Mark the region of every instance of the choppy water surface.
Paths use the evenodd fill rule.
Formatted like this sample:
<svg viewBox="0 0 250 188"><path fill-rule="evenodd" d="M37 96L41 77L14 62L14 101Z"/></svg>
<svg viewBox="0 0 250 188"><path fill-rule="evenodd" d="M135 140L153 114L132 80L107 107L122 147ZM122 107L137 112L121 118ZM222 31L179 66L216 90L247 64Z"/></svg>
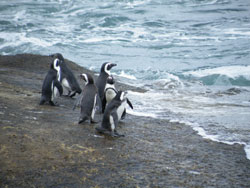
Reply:
<svg viewBox="0 0 250 188"><path fill-rule="evenodd" d="M229 0L167 0L125 0L101 1L39 0L0 0L0 54L35 53L46 55L60 51L65 57L85 67L98 71L102 63L106 61L116 62L118 66L114 68L113 72L118 80L148 89L148 93L142 94L133 92L129 93L135 107L134 114L151 116L155 118L163 118L173 122L179 122L190 125L203 136L214 140L229 143L241 143L246 145L245 149L250 159L250 68L249 60L250 56L250 1L241 0L237 1Z"/></svg>

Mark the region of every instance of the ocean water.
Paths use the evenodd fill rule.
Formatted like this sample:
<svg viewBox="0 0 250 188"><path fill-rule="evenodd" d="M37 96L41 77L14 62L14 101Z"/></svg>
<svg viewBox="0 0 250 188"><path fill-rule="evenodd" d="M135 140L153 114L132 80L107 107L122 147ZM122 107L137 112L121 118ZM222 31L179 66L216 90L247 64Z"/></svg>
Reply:
<svg viewBox="0 0 250 188"><path fill-rule="evenodd" d="M229 144L239 143L245 146L246 155L250 160L250 6L250 1L244 0L114 0L107 1L100 0L38 0L0 0L0 55L11 55L21 53L33 53L47 55L58 52L62 53L64 57L92 70L99 71L101 64L107 61L119 64L112 71L116 79L129 84L147 89L145 94L129 91L129 97L136 109L128 111L134 115L165 119L170 122L176 122L188 125L205 138Z"/></svg>

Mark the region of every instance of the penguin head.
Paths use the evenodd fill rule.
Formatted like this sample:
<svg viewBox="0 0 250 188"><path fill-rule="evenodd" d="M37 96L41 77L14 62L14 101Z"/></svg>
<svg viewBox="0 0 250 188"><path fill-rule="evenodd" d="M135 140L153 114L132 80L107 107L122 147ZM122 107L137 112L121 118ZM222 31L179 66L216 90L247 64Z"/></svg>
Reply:
<svg viewBox="0 0 250 188"><path fill-rule="evenodd" d="M111 74L107 79L107 83L111 85L114 85L115 82L113 76Z"/></svg>
<svg viewBox="0 0 250 188"><path fill-rule="evenodd" d="M64 59L61 53L54 53L56 54L52 54L49 56L55 59L57 58L58 59L61 61L64 61Z"/></svg>
<svg viewBox="0 0 250 188"><path fill-rule="evenodd" d="M81 74L80 76L86 83L87 84L93 84L94 82L93 78L90 74L86 73Z"/></svg>
<svg viewBox="0 0 250 188"><path fill-rule="evenodd" d="M101 72L108 73L106 74L110 75L110 71L112 68L113 67L117 65L118 64L114 64L109 62L105 62L105 64L104 62L101 68Z"/></svg>
<svg viewBox="0 0 250 188"><path fill-rule="evenodd" d="M60 63L61 63L59 59L57 57L56 60L55 58L51 64L51 69L53 69L57 71L61 70L60 69Z"/></svg>
<svg viewBox="0 0 250 188"><path fill-rule="evenodd" d="M120 90L119 92L118 90L118 92L115 98L116 98L116 100L122 101L126 99L127 92L124 92Z"/></svg>
<svg viewBox="0 0 250 188"><path fill-rule="evenodd" d="M60 60L56 58L51 64L51 69L53 69L57 71L58 81L60 81L61 77L61 70L60 66L61 62Z"/></svg>

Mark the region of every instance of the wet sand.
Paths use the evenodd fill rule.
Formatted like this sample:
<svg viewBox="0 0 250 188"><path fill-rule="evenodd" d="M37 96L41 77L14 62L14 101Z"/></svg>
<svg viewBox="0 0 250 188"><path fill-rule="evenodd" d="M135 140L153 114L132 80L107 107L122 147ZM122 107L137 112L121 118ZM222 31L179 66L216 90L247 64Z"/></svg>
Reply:
<svg viewBox="0 0 250 188"><path fill-rule="evenodd" d="M115 138L107 137L97 134L94 127L99 125L91 125L87 123L78 125L79 109L72 111L75 99L61 97L57 100L60 106L54 107L48 105L38 106L43 80L49 68L51 57L27 54L13 56L0 56L0 187L54 187L160 187L250 187L250 161L246 159L245 153L242 145L236 144L232 146L204 139L188 126L167 121L128 115L124 121L119 123L118 132L126 135L121 138ZM76 75L85 72L91 72L67 60L68 65ZM118 84L121 88L143 92L140 89ZM78 81L82 87L83 82ZM96 117L100 120L101 116Z"/></svg>

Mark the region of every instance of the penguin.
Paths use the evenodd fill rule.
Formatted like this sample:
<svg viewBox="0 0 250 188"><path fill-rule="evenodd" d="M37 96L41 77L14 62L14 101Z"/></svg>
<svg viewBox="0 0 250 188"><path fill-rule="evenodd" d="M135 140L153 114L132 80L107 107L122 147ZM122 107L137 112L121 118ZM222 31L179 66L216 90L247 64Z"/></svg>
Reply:
<svg viewBox="0 0 250 188"><path fill-rule="evenodd" d="M109 104L113 98L117 95L118 91L116 89L114 84L115 82L113 77L112 75L108 77L106 85L104 92L104 98L105 96L104 100L105 100L107 104ZM120 109L122 112L122 114L121 119L123 120L125 118L126 114L126 103L131 107L129 108L133 109L133 105L132 104L128 98L126 98L120 108Z"/></svg>
<svg viewBox="0 0 250 188"><path fill-rule="evenodd" d="M98 100L100 104L98 104L99 108L99 112L100 110L103 114L105 109L106 103L104 99L104 90L106 85L107 79L111 74L110 71L112 68L113 67L117 65L118 64L114 64L109 62L104 62L106 63L103 63L101 68L100 73L97 79L96 84L98 91L99 100Z"/></svg>
<svg viewBox="0 0 250 188"><path fill-rule="evenodd" d="M40 101L40 103L38 104L42 105L46 102L50 102L48 103L52 106L55 106L54 100L57 96L58 94L61 95L62 95L63 91L63 88L59 81L61 77L61 72L60 63L61 63L59 59L55 59L51 64L50 69L47 74L44 80L42 87L42 93Z"/></svg>
<svg viewBox="0 0 250 188"><path fill-rule="evenodd" d="M113 98L111 102L110 102L105 110L101 124L101 126L96 128L97 132L110 135L113 137L121 137L125 135L123 135L118 133L116 128L117 128L118 123L120 120L122 115L122 111L120 109L126 99L126 93L121 91L118 91L117 95Z"/></svg>
<svg viewBox="0 0 250 188"><path fill-rule="evenodd" d="M73 73L68 67L65 62L63 57L62 54L58 53L50 55L53 58L58 58L61 62L61 73L62 73L60 81L64 89L68 91L68 96L72 98L73 97L77 94L76 93L80 94L82 91L82 89L80 87L78 82Z"/></svg>
<svg viewBox="0 0 250 188"><path fill-rule="evenodd" d="M104 98L105 96L104 100L106 100L106 103L109 104L114 97L115 97L118 92L115 87L115 83L114 79L112 75L110 75L107 79L107 80L104 92Z"/></svg>
<svg viewBox="0 0 250 188"><path fill-rule="evenodd" d="M97 98L97 89L94 83L93 77L89 74L87 73L85 74L81 74L80 76L86 83L86 84L81 94L80 98L81 102L80 103L81 109L79 121L78 124L85 122L86 120L90 120L90 123L97 123L94 121L95 109ZM77 104L76 103L73 109L75 108Z"/></svg>

